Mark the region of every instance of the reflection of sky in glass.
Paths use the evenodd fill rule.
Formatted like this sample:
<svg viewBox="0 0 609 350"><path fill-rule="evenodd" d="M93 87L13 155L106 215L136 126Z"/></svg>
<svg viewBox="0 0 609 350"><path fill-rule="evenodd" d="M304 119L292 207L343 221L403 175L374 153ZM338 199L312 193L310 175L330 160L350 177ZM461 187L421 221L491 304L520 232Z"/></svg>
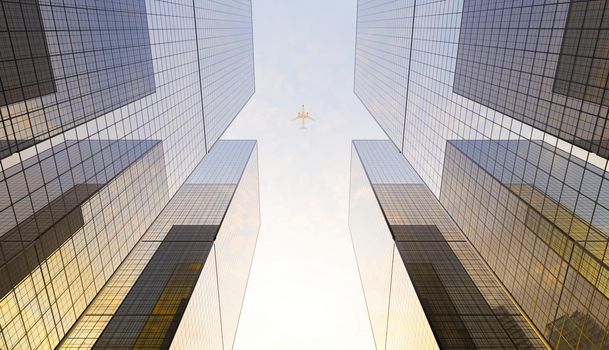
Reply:
<svg viewBox="0 0 609 350"><path fill-rule="evenodd" d="M207 148L210 149L214 143L224 132L255 91L254 72L251 1L231 0L220 1L206 0L198 0L193 2L195 9L195 19L196 36L198 43L198 57L201 94L203 105L203 111L202 116L205 123L205 135Z"/></svg>
<svg viewBox="0 0 609 350"><path fill-rule="evenodd" d="M359 155L365 169L369 180L373 185L388 184L415 184L422 183L422 181L413 168L407 163L394 145L389 141L369 140L354 140L354 147Z"/></svg>
<svg viewBox="0 0 609 350"><path fill-rule="evenodd" d="M390 141L355 141L352 150L349 210L349 226L362 286L366 301L367 309L377 349L435 349L437 345L416 293L397 250L386 220L387 208L381 208L372 186L376 184L421 183L421 181Z"/></svg>
<svg viewBox="0 0 609 350"><path fill-rule="evenodd" d="M447 148L447 157L443 183L442 202L484 258L541 332L556 347L560 337L571 344L600 343L600 337L609 306L606 262L601 261L606 251L606 239L588 225L585 221L532 185L518 181L506 184L499 181L501 171L491 172L495 159L480 155L479 164L467 156L479 157L467 150L468 156L451 143ZM573 327L574 323L586 317L584 327ZM515 178L508 175L503 180ZM469 142L465 141L459 146L464 146ZM498 156L496 160L501 161L502 157Z"/></svg>
<svg viewBox="0 0 609 350"><path fill-rule="evenodd" d="M604 232L605 236L609 236L609 179L604 171L578 158L569 157L568 153L540 141L487 141L450 141L453 145L505 185L522 184L532 185L589 223L593 223L596 228Z"/></svg>
<svg viewBox="0 0 609 350"><path fill-rule="evenodd" d="M8 294L0 302L3 317L0 321L2 335L8 349L31 343L47 344L54 347L76 321L76 315L80 315L87 306L86 300L92 300L112 275L137 241L141 237L168 200L166 171L161 142L125 167L125 170L116 176L81 205L84 225L72 235L56 250L40 263L43 268L36 268ZM48 293L44 290L36 294L33 286L43 286L45 278L49 281L45 286L55 293ZM125 224L119 225L104 224L105 218L112 218ZM84 142L75 144L80 146L105 144L105 142ZM45 315L53 315L53 320L45 319ZM27 312L17 312L28 305ZM114 191L120 186L124 188L122 192ZM132 142L115 142L124 145ZM62 324L55 323L54 319L58 320ZM156 145L150 141L149 146ZM98 166L104 162L97 162Z"/></svg>
<svg viewBox="0 0 609 350"><path fill-rule="evenodd" d="M65 5L63 1L52 0L40 2L57 88L55 93L0 107L3 121L9 116L19 139L31 138L28 132L45 134L52 127L51 139L2 159L0 163L0 220L9 228L80 183L104 184L120 170L133 165L82 205L84 224L67 242L43 262L29 254L33 265L39 263L42 267L23 280L17 291L2 301L2 311L18 304L17 310L28 310L21 313L2 313L0 348L53 348L73 324L195 167L253 93L253 52L251 33L250 1L217 2L202 0L187 2L171 2L152 0L125 1L115 0L92 2L77 0ZM207 218L220 222L224 213L213 205L227 203L239 176L232 176L229 185L209 184L207 190L194 191L192 196L209 204L188 210L208 213ZM62 147L87 138L95 140L80 150L62 153ZM144 161L132 162L145 148L155 144L154 150ZM120 147L120 155L98 147L113 142ZM35 9L35 1L27 3L15 2L9 6ZM146 239L161 238L164 231L147 234ZM20 166L28 166L23 172L8 170ZM237 169L242 162L228 166ZM207 174L205 180L219 174ZM44 288L44 280L53 282Z"/></svg>
<svg viewBox="0 0 609 350"><path fill-rule="evenodd" d="M90 3L82 0L77 0L68 5L62 1L50 0L40 4L5 4L6 16L14 26L13 31L18 32L24 29L18 25L22 12L40 11L42 23L36 26L31 18L27 18L25 29L29 31L28 37L35 38L32 32L43 33L46 48L32 52L38 67L28 74L35 76L25 79L25 69L28 65L24 52L28 52L26 36L26 47L19 50L15 61L20 68L16 85L29 85L34 81L45 81L39 60L42 53L50 56L53 90L40 88L42 94L12 101L21 101L3 110L2 115L4 136L9 140L8 144L23 142L25 147L41 141L131 103L155 92L155 81L146 13L146 0L128 2L114 1L102 1ZM17 70L7 62L1 62L4 69ZM0 144L0 154L6 155L3 149L6 143ZM13 32L13 41L19 36ZM11 153L18 151L13 146ZM7 37L3 36L3 41L9 41ZM5 85L7 76L3 73Z"/></svg>
<svg viewBox="0 0 609 350"><path fill-rule="evenodd" d="M231 142L222 142L215 147L200 163L190 175L185 183L188 184L238 184L242 174L242 170L250 159L251 154L256 142L252 140L231 140Z"/></svg>
<svg viewBox="0 0 609 350"><path fill-rule="evenodd" d="M380 125L392 141L400 148L403 141L404 122L403 117L407 103L410 57L411 53L410 49L414 8L415 0L405 0L391 1L377 0L375 1L358 1L358 13L356 59L354 90L356 94L364 103L369 111L378 120ZM393 16L398 12L400 16Z"/></svg>
<svg viewBox="0 0 609 350"><path fill-rule="evenodd" d="M364 49L356 60L361 77L356 74L356 88L360 79L361 84L389 84L382 89L390 91L389 95L398 100L403 94L399 91L407 87L408 93L406 113L401 114L406 126L402 146L391 132L387 132L435 194L439 195L446 140L455 139L507 139L526 138L541 139L578 157L591 162L602 169L607 167L607 160L586 152L518 121L453 92L454 74L459 43L462 10L465 0L451 0L438 2L418 2L415 10L416 18L409 26L414 26L412 44L407 40L395 41L399 44L390 50L384 50L386 38L379 38L372 44L368 34L361 36L361 47L375 49L378 55L372 60L367 58L368 52ZM369 2L361 2L359 16L366 29L371 26L381 28L384 35L399 38L404 32L393 18L411 18L410 10L388 9L375 17L375 22L369 22ZM384 79L385 75L373 70L380 64L397 76L410 67L409 82L403 86L396 80L388 81ZM381 112L375 113L374 105L378 103L374 96L359 95L385 130L394 130ZM403 54L405 49L412 50L411 54ZM388 64L396 60L399 64Z"/></svg>
<svg viewBox="0 0 609 350"><path fill-rule="evenodd" d="M392 273L392 266L394 258L394 243L369 181L365 170L362 165L361 159L354 146L352 153L350 189L349 226L354 249L358 264L359 273L366 300L367 309L377 349L385 349L387 330L387 323Z"/></svg>
<svg viewBox="0 0 609 350"><path fill-rule="evenodd" d="M225 343L230 342L234 335L259 227L258 186L258 173L255 141L225 141L221 140L193 171L193 177L182 186L165 207L133 249L117 271L94 299L89 307L70 331L62 345L66 347L85 347L107 330L113 316L129 295L131 289L165 237L175 225L202 225L208 227L220 227L214 247L206 261L199 280L178 329L179 336L186 338L176 343L176 348L189 349L193 347L216 348L211 345L222 342L212 338L215 331L222 325ZM201 313L198 308L210 308L220 310L221 316L214 313ZM199 285L211 280L218 284ZM132 327L137 330L137 321Z"/></svg>
<svg viewBox="0 0 609 350"><path fill-rule="evenodd" d="M499 348L517 343L526 348L546 348L470 243L433 194L418 177L411 166L390 141L354 141L355 156L352 165L350 212L350 228L377 348L415 348L460 347L489 346ZM393 269L377 264L388 261L393 243L392 235L399 253L393 256ZM390 292L387 288L387 279L391 279ZM396 259L402 267L396 267Z"/></svg>
<svg viewBox="0 0 609 350"><path fill-rule="evenodd" d="M244 171L237 190L232 200L214 244L216 251L215 257L218 265L217 269L220 297L220 307L222 314L224 349L232 349L234 344L251 267L260 226L260 205L257 149L254 149Z"/></svg>
<svg viewBox="0 0 609 350"><path fill-rule="evenodd" d="M202 162L202 167L212 164L217 173L225 173L214 177L213 183L219 182L222 177L230 183L235 175L240 176L239 184L224 217L211 255L207 262L176 335L172 348L185 350L198 348L211 349L232 349L241 314L242 305L257 240L260 223L258 176L258 161L257 150L253 141L242 141L232 140L228 142L220 140L215 147ZM205 159L212 156L216 151L222 157L210 158L206 163ZM211 308L210 313L200 312ZM221 326L221 334L216 332ZM216 315L218 309L221 315Z"/></svg>
<svg viewBox="0 0 609 350"><path fill-rule="evenodd" d="M605 127L606 107L594 103L595 88L580 91L573 82L585 78L597 46L603 48L603 39L595 42L602 15L595 8L604 2L550 1L539 3L490 2L482 0L450 0L446 1L417 1L410 28L411 40L397 40L404 32L396 18L412 19L411 10L383 7L383 1L359 2L360 27L356 63L356 87L369 86L359 97L437 197L443 196L470 239L539 328L555 345L558 338L580 346L599 342L597 321L606 318L607 273L603 261L607 259L607 235L609 228L609 191L608 163L597 144ZM577 60L584 56L571 82L555 84L555 75L568 76L572 67L556 65L566 59L562 28L571 16L575 23L579 18L587 29L576 49ZM380 107L377 89L405 104L405 113L401 114L405 127L401 145L394 133L397 118L388 119ZM571 329L568 322L579 322L585 315L593 316L579 330ZM407 84L385 76L399 77L405 70L409 71ZM570 43L579 31L574 23L570 23ZM455 146L470 159L455 160ZM386 42L393 39L398 45L388 48ZM606 74L596 72L599 82L606 78ZM448 140L458 140L451 144L450 153L446 152ZM567 52L574 54L574 47L567 47ZM399 209L388 217L399 216ZM369 33L384 33L376 38ZM563 258L571 267L567 270Z"/></svg>

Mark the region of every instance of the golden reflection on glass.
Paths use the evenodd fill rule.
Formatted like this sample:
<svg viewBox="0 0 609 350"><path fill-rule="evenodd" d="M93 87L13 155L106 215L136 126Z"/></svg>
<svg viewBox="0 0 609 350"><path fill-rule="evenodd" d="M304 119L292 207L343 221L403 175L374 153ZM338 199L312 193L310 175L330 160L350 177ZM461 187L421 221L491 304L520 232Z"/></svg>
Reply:
<svg viewBox="0 0 609 350"><path fill-rule="evenodd" d="M599 228L592 225L580 215L587 212L585 206L577 213L554 199L555 191L545 193L535 185L514 182L521 178L501 171L501 167L495 166L504 156L492 156L492 163L487 163L488 155L477 150L475 162L471 157L467 144L474 144L478 147L492 146L501 141L461 141L461 144L450 142L447 147L441 200L458 223L464 228L467 235L538 329L553 347L568 348L590 348L602 342L597 330L606 328L609 306L607 295L606 270L600 253L606 245L606 238ZM582 321L581 327L571 327L569 319ZM534 163L527 163L527 168L532 173L536 171ZM484 223L489 228L481 234L477 231ZM569 169L578 167L570 163L563 166ZM566 180L580 181L571 174Z"/></svg>
<svg viewBox="0 0 609 350"><path fill-rule="evenodd" d="M220 141L213 152L208 154L155 220L117 271L61 343L60 349L88 349L94 347L108 329L111 321L128 296L169 232L177 226L203 225L209 227L221 225L214 244L189 299L184 312L171 339L171 349L228 349L234 339L253 255L260 222L259 211L257 151L254 141ZM150 329L151 341L159 341L159 335L155 336L155 329L162 333L164 329L151 327L144 324L142 329ZM141 332L139 339L133 340L142 344L148 341ZM126 334L127 338L138 335Z"/></svg>
<svg viewBox="0 0 609 350"><path fill-rule="evenodd" d="M350 227L364 291L368 293L367 277L364 273L366 268L378 262L379 257L371 253L388 253L370 242L385 240L393 259L390 271L390 290L386 318L386 332L382 348L489 348L509 347L546 349L546 345L521 310L516 306L484 261L434 195L389 141L366 140L354 142L354 154L352 160ZM382 237L374 237L384 230ZM487 234L478 228L480 234Z"/></svg>
<svg viewBox="0 0 609 350"><path fill-rule="evenodd" d="M161 144L157 143L140 158L131 164L127 164L125 169L80 205L84 221L83 226L72 235L0 301L0 308L4 316L12 315L4 310L12 310L15 301L22 312L0 320L0 325L6 340L6 348L39 346L50 348L54 348L81 315L95 295L110 277L123 258L143 233L163 204L163 198L167 197L165 166ZM113 205L109 205L114 201L120 203L121 209L117 214ZM120 183L126 191L119 193L113 190ZM119 225L134 217L140 217L129 225Z"/></svg>
<svg viewBox="0 0 609 350"><path fill-rule="evenodd" d="M421 349L439 349L439 348L428 321L404 264L396 247L393 251L393 264L391 284L391 295L389 303L389 309L386 350Z"/></svg>
<svg viewBox="0 0 609 350"><path fill-rule="evenodd" d="M221 318L220 298L218 285L217 266L217 253L215 247L213 247L209 255L194 290L187 307L183 315L170 348L172 350L181 350L200 349L219 350L223 350L223 336Z"/></svg>

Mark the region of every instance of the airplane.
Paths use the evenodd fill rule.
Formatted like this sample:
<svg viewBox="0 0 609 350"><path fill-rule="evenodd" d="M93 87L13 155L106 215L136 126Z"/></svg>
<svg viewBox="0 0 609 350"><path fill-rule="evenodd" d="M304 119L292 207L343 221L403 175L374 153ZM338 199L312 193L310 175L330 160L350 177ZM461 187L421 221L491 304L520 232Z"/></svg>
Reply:
<svg viewBox="0 0 609 350"><path fill-rule="evenodd" d="M301 112L299 112L297 117L296 117L291 120L296 120L300 119L302 123L300 129L306 129L305 124L305 120L309 119L310 120L315 120L311 117L310 117L308 112L305 113L305 107L303 103L302 107Z"/></svg>

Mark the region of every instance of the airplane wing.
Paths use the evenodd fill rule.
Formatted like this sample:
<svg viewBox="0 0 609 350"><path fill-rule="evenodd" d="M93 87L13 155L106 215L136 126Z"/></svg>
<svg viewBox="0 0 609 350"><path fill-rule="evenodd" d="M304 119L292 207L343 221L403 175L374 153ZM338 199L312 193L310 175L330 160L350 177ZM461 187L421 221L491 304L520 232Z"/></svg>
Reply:
<svg viewBox="0 0 609 350"><path fill-rule="evenodd" d="M292 121L301 119L303 119L299 116L292 118Z"/></svg>
<svg viewBox="0 0 609 350"><path fill-rule="evenodd" d="M314 122L315 119L311 117L308 115L307 116L306 114L305 119L313 120Z"/></svg>

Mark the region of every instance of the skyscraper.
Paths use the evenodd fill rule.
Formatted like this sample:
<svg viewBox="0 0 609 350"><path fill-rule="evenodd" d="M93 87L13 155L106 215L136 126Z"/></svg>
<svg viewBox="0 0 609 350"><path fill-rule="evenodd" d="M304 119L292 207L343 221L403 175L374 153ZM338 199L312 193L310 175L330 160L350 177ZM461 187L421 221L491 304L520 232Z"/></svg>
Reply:
<svg viewBox="0 0 609 350"><path fill-rule="evenodd" d="M165 348L178 349L232 349L260 222L256 141L228 141L220 140L201 162L169 202L104 287L94 299L59 345L59 349L100 349Z"/></svg>
<svg viewBox="0 0 609 350"><path fill-rule="evenodd" d="M556 347L604 348L609 307L609 271L607 264L609 258L606 254L607 238L604 232L608 216L586 204L586 197L596 193L603 201L609 198L608 187L601 188L600 175L602 171L575 158L570 159L565 152L543 142L523 140L468 140L464 141L450 141L447 147L441 200L485 259L535 324ZM491 220L481 220L484 215ZM564 179L564 183L558 182L558 178ZM505 249L496 249L495 244Z"/></svg>
<svg viewBox="0 0 609 350"><path fill-rule="evenodd" d="M216 142L254 92L251 1L214 2L205 0L189 2L142 1L0 1L0 115L2 123L0 138L0 324L2 349L46 349L58 346L117 348L116 343L106 342L126 323L142 336L120 335L124 346L132 340L155 347L188 347L182 335L203 324L210 324L208 342L231 348L258 226L257 206L257 159L254 141ZM223 304L222 335L214 335L219 323L213 316L206 320L197 319L188 306L199 292L210 306ZM95 331L83 336L93 306L102 304L115 289L124 293L113 295L113 314L107 307L95 324ZM196 287L198 280L215 278L222 299ZM234 239L243 244L243 251L235 252ZM182 217L177 212L186 205L190 211ZM236 210L247 202L252 212ZM135 308L140 311L139 319L129 318ZM248 228L235 228L244 219ZM183 250L175 251L186 244L190 250ZM158 318L159 309L168 314ZM209 272L213 265L218 275ZM201 197L191 195L199 190Z"/></svg>
<svg viewBox="0 0 609 350"><path fill-rule="evenodd" d="M387 140L353 141L352 158L349 224L365 297L377 348L385 349L428 348L460 349L499 348L545 349L544 344L497 279L437 199L391 142Z"/></svg>
<svg viewBox="0 0 609 350"><path fill-rule="evenodd" d="M537 2L458 0L433 2L410 0L387 2L373 0L358 2L355 80L355 93L459 227L465 238L501 283L516 306L551 347L564 349L607 348L609 305L606 283L609 201L607 106L604 99L607 86L606 22L609 18L607 1L553 1ZM373 262L358 259L360 269Z"/></svg>

